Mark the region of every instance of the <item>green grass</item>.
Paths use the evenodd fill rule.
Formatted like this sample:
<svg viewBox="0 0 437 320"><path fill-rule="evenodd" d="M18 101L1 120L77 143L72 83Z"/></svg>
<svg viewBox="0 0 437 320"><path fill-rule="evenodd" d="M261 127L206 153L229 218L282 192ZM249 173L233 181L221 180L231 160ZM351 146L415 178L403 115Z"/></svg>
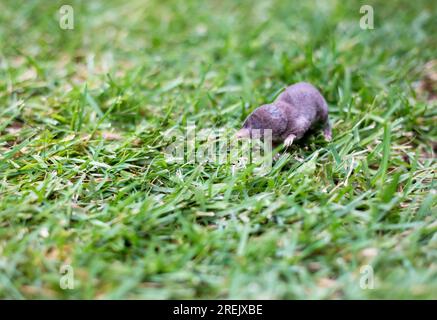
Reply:
<svg viewBox="0 0 437 320"><path fill-rule="evenodd" d="M156 1L70 1L75 13L75 30L60 30L57 15L61 1L3 0L0 5L0 298L276 298L295 299L437 298L436 165L434 151L436 140L436 104L415 90L424 75L424 64L436 58L437 6L436 1L367 1L375 10L375 30L359 29L359 1ZM256 107L271 100L285 85L305 80L319 87L329 102L334 141L325 144L320 135L311 136L274 164L273 170L263 177L254 173L253 165L232 174L230 164L169 163L164 156L166 129L185 127L187 121L195 121L198 128L238 129L245 116ZM66 291L59 287L61 265L70 265L74 268L75 289ZM360 268L371 264L375 278L375 289L360 289Z"/></svg>

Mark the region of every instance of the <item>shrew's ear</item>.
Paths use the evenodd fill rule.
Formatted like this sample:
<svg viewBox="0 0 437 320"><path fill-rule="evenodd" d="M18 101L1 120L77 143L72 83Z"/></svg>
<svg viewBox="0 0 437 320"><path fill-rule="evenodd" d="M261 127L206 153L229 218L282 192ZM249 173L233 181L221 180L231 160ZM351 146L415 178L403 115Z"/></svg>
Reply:
<svg viewBox="0 0 437 320"><path fill-rule="evenodd" d="M236 132L235 137L238 139L249 138L250 136L250 130L246 128L244 128L240 129L240 130Z"/></svg>

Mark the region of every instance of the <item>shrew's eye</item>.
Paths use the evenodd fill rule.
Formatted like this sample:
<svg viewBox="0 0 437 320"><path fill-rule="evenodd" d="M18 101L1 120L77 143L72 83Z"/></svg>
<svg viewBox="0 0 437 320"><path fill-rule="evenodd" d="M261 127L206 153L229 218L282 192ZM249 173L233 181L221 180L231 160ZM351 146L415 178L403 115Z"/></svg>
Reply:
<svg viewBox="0 0 437 320"><path fill-rule="evenodd" d="M267 109L270 114L273 118L281 118L282 116L282 114L280 110L275 105L271 105L271 107Z"/></svg>

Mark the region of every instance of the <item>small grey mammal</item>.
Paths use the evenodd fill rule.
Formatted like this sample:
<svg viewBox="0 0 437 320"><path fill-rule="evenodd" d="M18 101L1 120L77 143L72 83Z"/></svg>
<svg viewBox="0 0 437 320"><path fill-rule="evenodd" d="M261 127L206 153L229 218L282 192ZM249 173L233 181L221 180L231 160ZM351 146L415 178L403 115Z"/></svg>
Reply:
<svg viewBox="0 0 437 320"><path fill-rule="evenodd" d="M300 82L286 88L277 98L273 103L263 105L254 110L247 118L243 124L243 128L238 131L236 135L237 138L246 138L253 137L252 130L259 129L262 136L265 129L272 129L272 140L274 144L283 143L287 147L291 146L294 141L302 138L308 130L312 129L321 128L324 136L327 141L331 141L332 135L331 128L328 117L328 106L324 98L321 94L313 85L304 82Z"/></svg>

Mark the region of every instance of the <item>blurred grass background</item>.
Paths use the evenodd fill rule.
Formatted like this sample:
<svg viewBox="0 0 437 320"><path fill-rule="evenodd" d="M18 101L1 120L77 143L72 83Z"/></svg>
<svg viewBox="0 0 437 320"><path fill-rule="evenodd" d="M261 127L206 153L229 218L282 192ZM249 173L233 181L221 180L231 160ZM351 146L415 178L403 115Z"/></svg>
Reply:
<svg viewBox="0 0 437 320"><path fill-rule="evenodd" d="M435 182L436 102L430 98L436 91L435 69L425 67L436 59L437 5L434 1L243 1L55 1L3 0L0 4L0 298L296 298L300 299L373 298L437 298L437 239ZM183 127L188 119L201 128L238 128L247 113L270 100L286 85L300 81L310 82L319 87L329 102L334 140L326 145L315 135L280 160L266 177L256 176L251 166L232 176L229 165L205 164L171 164L163 159L163 131ZM59 8L66 3L74 8L74 30L62 30L59 26ZM359 29L360 10L361 4L373 5L375 30ZM61 265L74 267L75 289L65 291L59 287ZM360 289L360 267L368 265L374 268L375 289Z"/></svg>

